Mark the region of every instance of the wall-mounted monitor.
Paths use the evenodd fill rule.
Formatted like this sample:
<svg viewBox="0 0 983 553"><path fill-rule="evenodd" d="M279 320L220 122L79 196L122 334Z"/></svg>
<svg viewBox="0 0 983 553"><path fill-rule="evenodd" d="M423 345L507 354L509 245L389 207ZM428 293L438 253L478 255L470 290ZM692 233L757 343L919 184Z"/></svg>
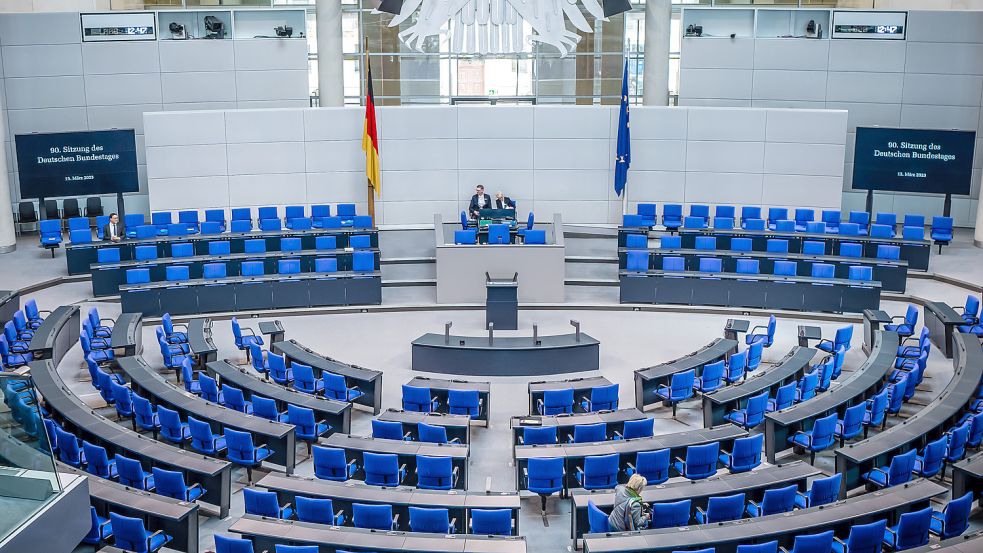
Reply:
<svg viewBox="0 0 983 553"><path fill-rule="evenodd" d="M970 131L857 127L854 158L853 189L968 195L971 189L971 184L976 133Z"/></svg>
<svg viewBox="0 0 983 553"><path fill-rule="evenodd" d="M88 131L60 133L34 133L14 136L21 194L22 198L45 198L122 193L139 191L135 138L133 129L122 130Z"/></svg>
<svg viewBox="0 0 983 553"><path fill-rule="evenodd" d="M906 24L907 12L873 11L854 11L834 11L831 38L836 39L866 39L889 40L904 40L906 36Z"/></svg>

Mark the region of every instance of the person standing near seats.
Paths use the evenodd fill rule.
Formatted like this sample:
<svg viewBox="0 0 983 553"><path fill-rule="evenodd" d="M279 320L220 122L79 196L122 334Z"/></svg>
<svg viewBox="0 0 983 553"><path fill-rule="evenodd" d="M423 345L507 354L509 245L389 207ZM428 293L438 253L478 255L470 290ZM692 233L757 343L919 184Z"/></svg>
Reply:
<svg viewBox="0 0 983 553"><path fill-rule="evenodd" d="M495 196L494 207L496 209L515 209L515 204L513 200L509 197L504 195L502 191L498 191Z"/></svg>
<svg viewBox="0 0 983 553"><path fill-rule="evenodd" d="M109 222L103 229L103 235L104 241L120 241L123 235L123 228L119 221L119 217L117 213L112 213L109 218Z"/></svg>
<svg viewBox="0 0 983 553"><path fill-rule="evenodd" d="M641 499L641 493L647 483L646 478L636 473L631 476L626 484L617 486L615 490L614 507L608 521L611 531L627 531L645 529L651 524L651 512Z"/></svg>
<svg viewBox="0 0 983 553"><path fill-rule="evenodd" d="M475 192L477 192L472 196L469 207L469 213L473 219L477 219L481 209L490 209L492 206L492 202L491 197L487 194L485 192L484 186L480 184L476 186Z"/></svg>

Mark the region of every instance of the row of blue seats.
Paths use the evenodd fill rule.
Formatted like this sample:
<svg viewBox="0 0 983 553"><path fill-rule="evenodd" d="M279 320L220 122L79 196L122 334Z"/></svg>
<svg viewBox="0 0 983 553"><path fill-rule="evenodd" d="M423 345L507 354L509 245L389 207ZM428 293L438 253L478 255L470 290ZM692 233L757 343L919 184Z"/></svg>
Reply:
<svg viewBox="0 0 983 553"><path fill-rule="evenodd" d="M863 258L863 247L860 243L848 242L840 242L838 255L842 257ZM886 260L900 260L900 246L884 244L878 244L876 252L876 258ZM766 244L766 253L789 254L789 241L785 239L767 239ZM808 240L802 242L802 254L807 255L825 255L825 245L822 241ZM754 252L752 238L731 238L729 251L736 252ZM626 235L625 247L629 249L648 249L648 236L639 234ZM717 251L717 238L713 236L696 236L694 246L696 250ZM660 236L659 249L681 249L681 237L677 235Z"/></svg>
<svg viewBox="0 0 983 553"><path fill-rule="evenodd" d="M626 270L630 272L644 273L649 270L649 250L628 250ZM848 279L859 281L871 281L873 277L873 267L860 265L849 266ZM698 271L702 273L723 273L722 259L714 257L702 257L700 261ZM835 265L823 263L813 263L811 271L812 278L823 279L835 279ZM742 274L755 275L760 274L758 259L737 259L736 274ZM797 261L783 261L774 262L773 275L778 276L797 276ZM662 270L681 272L686 271L684 258L677 256L667 256L662 259Z"/></svg>
<svg viewBox="0 0 983 553"><path fill-rule="evenodd" d="M842 213L837 210L822 210L821 219L817 222L814 209L799 208L794 210L794 216L790 217L788 208L773 207L768 208L767 217L762 217L762 208L757 206L743 206L741 210L740 227L749 230L771 230L809 232L818 232L809 228L809 223L823 223L822 233L843 233L843 224L855 224L861 233L869 233L871 225L870 213L863 211L850 211L847 221L841 221ZM690 228L706 228L711 223L710 205L692 204L688 215L684 216L682 204L664 204L661 224L672 231L686 225L686 218L692 219ZM637 213L625 215L624 226L644 226L651 227L657 224L656 204L640 203L637 207ZM718 205L713 212L714 228L720 228L716 222L733 229L736 219L735 206ZM893 236L894 230L898 223L897 215L893 213L877 212L873 224L890 228ZM925 217L921 215L906 214L903 220L902 228L917 227L925 228ZM933 218L933 228L952 228L952 218L937 216ZM764 221L764 228L748 228L748 224L757 225L751 221Z"/></svg>
<svg viewBox="0 0 983 553"><path fill-rule="evenodd" d="M512 511L508 509L470 509L471 517L459 530L456 519L450 519L449 509L409 506L409 519L408 524L410 531L443 534L447 535L461 533L485 535L512 535ZM299 495L295 497L296 506L280 505L276 492L247 487L243 489L245 513L274 519L287 520L295 518L299 521L343 527L348 521L343 511L335 511L332 500L328 498L310 498ZM350 520L352 527L385 531L399 530L398 514L394 516L392 504L374 504L352 503Z"/></svg>
<svg viewBox="0 0 983 553"><path fill-rule="evenodd" d="M492 224L488 226L488 244L509 244L511 239L510 236L510 227L506 224ZM472 228L464 230L455 230L454 237L454 243L458 245L475 244L478 238L477 233L477 229ZM546 244L546 231L542 229L527 229L522 235L524 244Z"/></svg>
<svg viewBox="0 0 983 553"><path fill-rule="evenodd" d="M170 257L176 258L191 257L195 255L193 244L185 242L170 243ZM147 260L155 260L159 258L157 245L141 245L134 248L134 256L136 261ZM97 256L98 263L120 263L120 248L107 247L98 249ZM261 238L243 241L244 253L249 254L262 254L267 252L267 241ZM231 242L227 240L208 241L208 255L231 255ZM300 237L289 237L280 239L280 252L295 252L303 251ZM352 235L349 239L349 247L355 250L371 249L371 237L367 235ZM337 238L333 236L316 236L315 241L315 250L337 250Z"/></svg>
<svg viewBox="0 0 983 553"><path fill-rule="evenodd" d="M364 251L358 251L353 253L353 273L370 273L375 271L375 258L372 252ZM190 280L190 268L186 265L175 265L165 266L166 282L177 282ZM227 264L223 262L203 264L203 279L215 279L227 277ZM146 268L126 269L126 284L141 284L150 283L150 269ZM282 275L301 274L300 259L282 259L278 261L278 274ZM241 276L262 276L266 274L263 261L246 261L241 264ZM337 259L332 257L314 259L314 273L332 273L337 272Z"/></svg>
<svg viewBox="0 0 983 553"><path fill-rule="evenodd" d="M219 534L214 534L215 546L215 553L255 553L253 546L253 542L248 539L231 537L226 536ZM320 553L319 545L297 545L275 544L274 552L265 552L266 553ZM350 553L350 552L340 549L336 549L334 553ZM372 552L360 552L358 553L370 553Z"/></svg>
<svg viewBox="0 0 983 553"><path fill-rule="evenodd" d="M958 307L954 308L960 311L965 324L957 326L957 330L962 333L974 334L978 337L983 338L983 325L980 320L980 314L981 304L980 299L972 295L968 295L965 303L962 308Z"/></svg>
<svg viewBox="0 0 983 553"><path fill-rule="evenodd" d="M836 538L833 530L811 535L796 535L791 553L840 553L881 551L883 547L898 551L928 545L930 534L946 539L961 535L968 529L973 497L971 492L954 499L940 511L929 507L900 515L896 525L889 526L885 520L851 526L847 537L843 540ZM745 509L745 493L710 498L707 509L697 508L694 520L701 525L740 519L743 515L764 510L770 499L775 508L764 514L778 514L792 511L792 505L802 508L831 503L837 500L840 474L815 480L808 496L797 492L795 485L766 491L760 504L749 501ZM667 528L688 526L690 518L690 499L670 503L657 503L652 505L651 528ZM609 515L588 501L588 516L591 533L606 533L611 531L608 521ZM738 545L736 553L778 553L779 549L777 540L764 543L751 545ZM714 553L713 547L689 553ZM815 496L822 502L804 502Z"/></svg>
<svg viewBox="0 0 983 553"><path fill-rule="evenodd" d="M324 204L312 205L309 214L305 205L297 205L285 206L285 214L281 217L278 206L260 206L254 219L252 208L231 208L231 222L248 221L251 225L254 220L261 224L264 221L281 220L286 228L295 230L295 223L306 224L305 219L309 219L314 228L333 228L334 218L344 226L364 226L367 216L361 216L356 213L356 205L352 203L344 203L336 205L336 215L332 215L330 205ZM176 223L186 226L188 232L196 233L202 223L219 223L223 231L227 223L224 209L208 209L204 211L205 217L204 222L199 221L199 212L195 210L178 211ZM150 224L155 227L160 235L167 235L170 225L175 224L172 212L152 212ZM124 218L124 227L128 228L147 224L143 214L127 214ZM371 224L371 217L367 220ZM232 232L239 232L233 228Z"/></svg>
<svg viewBox="0 0 983 553"><path fill-rule="evenodd" d="M29 343L35 332L45 320L43 316L51 312L39 310L35 299L30 299L25 302L24 308L16 311L11 320L4 322L3 333L0 337L0 360L2 360L2 368L16 368L25 365L33 360L33 356L30 350Z"/></svg>

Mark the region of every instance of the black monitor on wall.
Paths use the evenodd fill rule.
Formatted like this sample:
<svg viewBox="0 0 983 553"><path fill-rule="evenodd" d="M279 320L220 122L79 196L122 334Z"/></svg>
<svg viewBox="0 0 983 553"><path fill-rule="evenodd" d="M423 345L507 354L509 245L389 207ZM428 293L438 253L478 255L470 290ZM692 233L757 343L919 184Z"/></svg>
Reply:
<svg viewBox="0 0 983 553"><path fill-rule="evenodd" d="M21 194L22 198L47 198L139 192L135 138L133 129L120 130L88 131L57 133L36 133L14 136Z"/></svg>
<svg viewBox="0 0 983 553"><path fill-rule="evenodd" d="M970 195L976 133L970 131L857 127L852 188L862 190Z"/></svg>

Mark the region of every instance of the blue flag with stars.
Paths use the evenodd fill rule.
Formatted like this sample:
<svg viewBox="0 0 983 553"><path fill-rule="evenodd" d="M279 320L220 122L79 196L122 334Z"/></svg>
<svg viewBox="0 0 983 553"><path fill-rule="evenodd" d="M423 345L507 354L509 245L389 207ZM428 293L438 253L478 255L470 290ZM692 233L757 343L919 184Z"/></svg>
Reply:
<svg viewBox="0 0 983 553"><path fill-rule="evenodd" d="M631 149L629 115L628 61L626 59L623 79L622 94L620 110L614 186L616 194L620 197L627 183L628 173L631 161Z"/></svg>

